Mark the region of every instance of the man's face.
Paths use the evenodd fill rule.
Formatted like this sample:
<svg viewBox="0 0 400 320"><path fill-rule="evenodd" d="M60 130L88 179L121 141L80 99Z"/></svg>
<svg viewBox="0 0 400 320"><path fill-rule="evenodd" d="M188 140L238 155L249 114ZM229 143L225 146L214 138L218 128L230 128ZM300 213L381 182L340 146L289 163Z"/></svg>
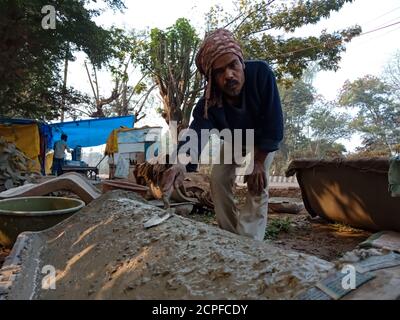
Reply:
<svg viewBox="0 0 400 320"><path fill-rule="evenodd" d="M226 96L229 98L234 98L240 95L242 89L244 84L245 79L244 72L244 68L238 56L232 53L228 53L221 56L215 60L212 67L213 77L218 89Z"/></svg>

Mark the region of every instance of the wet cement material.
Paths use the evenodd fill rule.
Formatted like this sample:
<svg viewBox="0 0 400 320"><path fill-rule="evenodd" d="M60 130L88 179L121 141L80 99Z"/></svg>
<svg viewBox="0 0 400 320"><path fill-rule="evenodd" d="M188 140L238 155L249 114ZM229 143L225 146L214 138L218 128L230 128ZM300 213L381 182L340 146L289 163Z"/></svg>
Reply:
<svg viewBox="0 0 400 320"><path fill-rule="evenodd" d="M42 232L22 234L3 268L13 274L11 283L0 291L2 299L293 299L323 278L333 268L333 264L313 256L279 248L271 244L259 242L230 233L211 226L175 215L162 224L145 230L142 224L163 210L147 204L133 193L121 191L114 191L104 195L70 218L53 228ZM46 266L54 266L56 270L56 290L42 290L42 282L46 275ZM0 274L5 282L3 270Z"/></svg>

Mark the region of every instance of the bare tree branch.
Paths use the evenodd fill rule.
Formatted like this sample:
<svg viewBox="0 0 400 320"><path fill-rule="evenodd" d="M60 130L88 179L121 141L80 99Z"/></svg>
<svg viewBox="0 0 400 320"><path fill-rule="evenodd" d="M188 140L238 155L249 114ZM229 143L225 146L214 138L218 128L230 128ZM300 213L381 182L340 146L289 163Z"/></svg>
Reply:
<svg viewBox="0 0 400 320"><path fill-rule="evenodd" d="M96 89L97 94L97 98L98 100L100 96L99 93L99 86L98 82L96 69L94 65L92 63L92 67L94 72L95 79Z"/></svg>
<svg viewBox="0 0 400 320"><path fill-rule="evenodd" d="M99 99L98 98L96 95L96 92L94 87L93 84L89 71L87 65L86 60L84 63L85 67L88 77L92 90L95 100Z"/></svg>
<svg viewBox="0 0 400 320"><path fill-rule="evenodd" d="M259 7L254 10L249 12L235 28L234 32L235 32L242 26L244 22L254 14L263 9L266 8L272 4L276 0L270 0L269 2L261 4L260 7ZM244 15L242 14L241 14L242 16ZM235 20L237 20L236 18Z"/></svg>
<svg viewBox="0 0 400 320"><path fill-rule="evenodd" d="M147 77L147 74L144 74L141 78L133 88L133 89L129 97L128 98L128 103L130 102L132 97L133 97L134 94L136 89L141 82Z"/></svg>

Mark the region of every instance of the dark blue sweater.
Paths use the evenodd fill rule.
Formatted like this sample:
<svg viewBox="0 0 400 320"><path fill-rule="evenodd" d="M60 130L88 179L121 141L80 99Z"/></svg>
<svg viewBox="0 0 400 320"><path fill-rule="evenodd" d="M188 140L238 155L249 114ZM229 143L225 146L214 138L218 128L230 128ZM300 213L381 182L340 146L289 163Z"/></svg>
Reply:
<svg viewBox="0 0 400 320"><path fill-rule="evenodd" d="M190 128L196 131L199 141L199 155L208 141L201 141L201 129L215 129L220 130L227 129L231 130L236 129L254 129L254 142L257 149L267 152L272 152L279 149L279 145L283 138L283 117L280 99L275 77L272 71L266 62L262 61L245 61L245 83L242 91L241 104L240 108L233 107L225 104L221 107L214 106L210 106L208 110L208 119L204 119L204 113L205 99L201 98L198 102L193 111L193 120L190 125ZM197 165L187 165L188 172L196 170Z"/></svg>

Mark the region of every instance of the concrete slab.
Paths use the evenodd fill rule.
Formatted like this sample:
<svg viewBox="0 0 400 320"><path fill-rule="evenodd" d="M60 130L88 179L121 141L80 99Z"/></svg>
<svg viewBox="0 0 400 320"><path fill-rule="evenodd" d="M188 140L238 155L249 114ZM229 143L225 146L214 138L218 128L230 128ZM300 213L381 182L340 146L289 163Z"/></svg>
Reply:
<svg viewBox="0 0 400 320"><path fill-rule="evenodd" d="M81 175L76 173L68 173L38 184L29 184L8 190L0 193L0 199L4 199L17 197L34 196L43 196L55 192L63 190L69 191L75 194L83 200L87 204L97 198L101 195L93 185L85 178Z"/></svg>

